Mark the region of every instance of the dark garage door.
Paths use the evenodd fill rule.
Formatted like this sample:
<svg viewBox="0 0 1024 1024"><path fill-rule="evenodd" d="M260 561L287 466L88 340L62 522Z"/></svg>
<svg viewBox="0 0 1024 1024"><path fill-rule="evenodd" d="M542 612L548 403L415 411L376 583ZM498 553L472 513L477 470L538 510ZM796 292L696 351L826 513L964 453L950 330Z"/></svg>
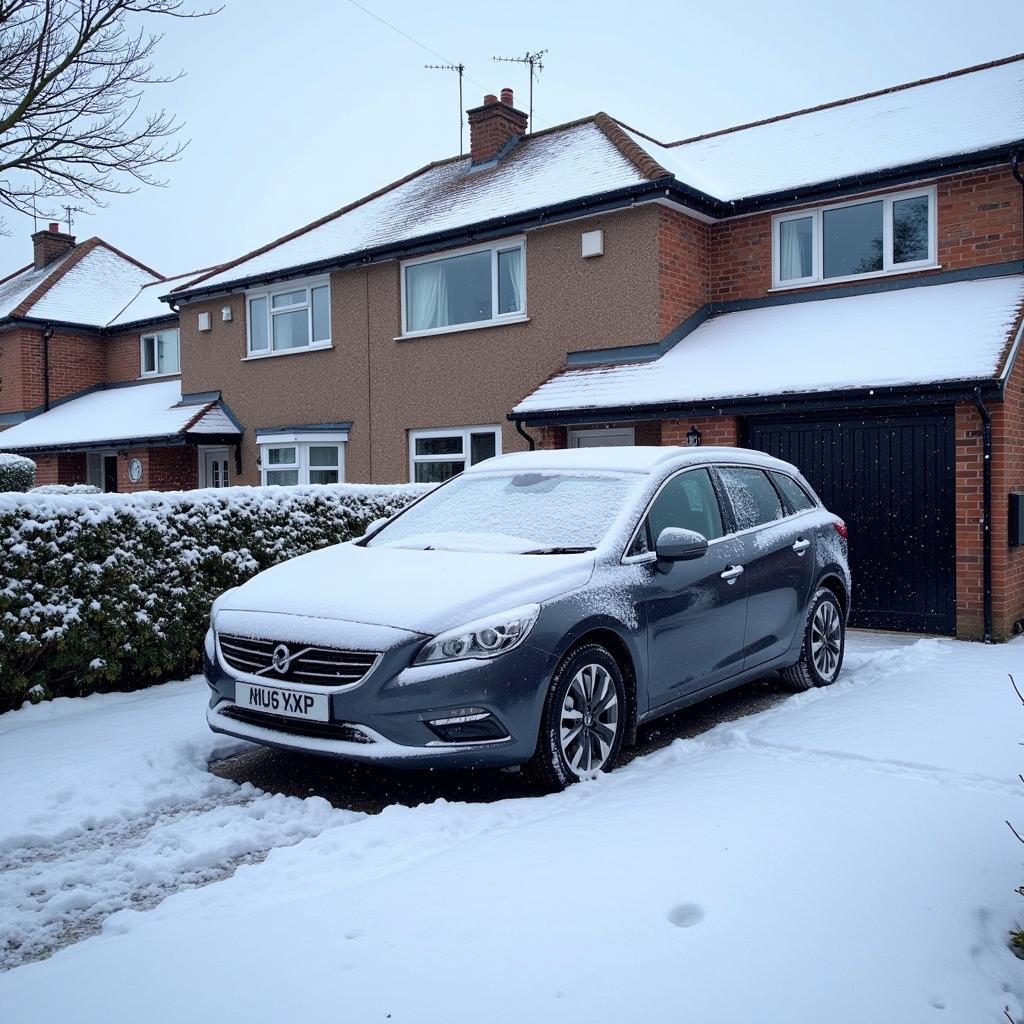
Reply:
<svg viewBox="0 0 1024 1024"><path fill-rule="evenodd" d="M854 580L852 624L866 627L952 634L955 630L955 499L953 415L944 411L912 416L903 413L862 418L749 420L746 427L746 446L776 455L798 466L830 509L846 520L849 530L850 562Z"/></svg>

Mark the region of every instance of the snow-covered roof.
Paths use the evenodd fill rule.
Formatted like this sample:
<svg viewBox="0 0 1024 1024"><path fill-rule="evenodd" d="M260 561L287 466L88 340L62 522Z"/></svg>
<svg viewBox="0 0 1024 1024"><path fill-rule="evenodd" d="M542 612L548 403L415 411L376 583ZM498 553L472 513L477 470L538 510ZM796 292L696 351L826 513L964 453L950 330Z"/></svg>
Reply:
<svg viewBox="0 0 1024 1024"><path fill-rule="evenodd" d="M648 181L592 120L554 131L528 136L496 163L474 167L469 157L435 164L390 189L335 214L314 227L196 282L206 288L353 254L376 247L404 242L495 218L514 215Z"/></svg>
<svg viewBox="0 0 1024 1024"><path fill-rule="evenodd" d="M779 192L816 183L990 149L1024 139L1024 56L1008 62L896 89L880 95L844 102L681 143L660 145L631 130L630 137L678 180L724 201Z"/></svg>
<svg viewBox="0 0 1024 1024"><path fill-rule="evenodd" d="M106 326L144 286L157 281L157 276L103 244L99 244L86 253L48 288L23 314L34 318L99 326Z"/></svg>
<svg viewBox="0 0 1024 1024"><path fill-rule="evenodd" d="M127 305L110 320L106 326L115 327L165 317L176 316L175 311L159 297L197 276L197 271L145 284L134 293Z"/></svg>
<svg viewBox="0 0 1024 1024"><path fill-rule="evenodd" d="M42 284L69 258L69 254L38 270L31 264L13 273L0 283L0 316L7 316L16 308L37 288Z"/></svg>
<svg viewBox="0 0 1024 1024"><path fill-rule="evenodd" d="M0 444L6 450L49 449L107 443L135 438L162 438L192 432L192 424L205 420L206 416L215 414L211 422L217 429L200 432L224 434L238 433L237 429L223 413L216 401L182 406L180 380L158 382L99 390L61 404L0 432Z"/></svg>
<svg viewBox="0 0 1024 1024"><path fill-rule="evenodd" d="M1024 306L1024 276L1018 275L776 305L721 314L705 322L658 359L650 362L565 370L547 381L514 408L515 414L657 405L890 386L998 379L1006 367L1008 347Z"/></svg>

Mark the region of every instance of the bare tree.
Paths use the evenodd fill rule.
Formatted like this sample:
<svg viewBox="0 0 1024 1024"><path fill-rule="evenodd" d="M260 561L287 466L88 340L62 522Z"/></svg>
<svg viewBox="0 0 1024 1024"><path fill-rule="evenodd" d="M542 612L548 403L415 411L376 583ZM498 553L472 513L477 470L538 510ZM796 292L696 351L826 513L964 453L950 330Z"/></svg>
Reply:
<svg viewBox="0 0 1024 1024"><path fill-rule="evenodd" d="M200 18L216 12L186 9L184 0L0 0L0 204L25 214L59 197L102 205L107 196L135 191L141 184L162 184L153 173L158 167L176 159L186 143L177 137L182 125L163 109L145 114L140 108L146 87L174 82L182 74L162 75L155 72L151 57L162 36L147 29L146 22L153 17Z"/></svg>

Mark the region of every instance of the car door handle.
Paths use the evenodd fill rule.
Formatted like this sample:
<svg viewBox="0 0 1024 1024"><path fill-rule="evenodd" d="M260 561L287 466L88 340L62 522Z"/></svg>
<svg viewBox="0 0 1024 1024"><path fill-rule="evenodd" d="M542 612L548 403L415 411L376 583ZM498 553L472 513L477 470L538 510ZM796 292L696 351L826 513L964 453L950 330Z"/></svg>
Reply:
<svg viewBox="0 0 1024 1024"><path fill-rule="evenodd" d="M721 573L721 579L726 580L729 585L734 585L737 579L744 571L743 566L736 565L730 567Z"/></svg>
<svg viewBox="0 0 1024 1024"><path fill-rule="evenodd" d="M792 545L792 549L798 556L802 556L806 552L810 545L810 541L801 537Z"/></svg>

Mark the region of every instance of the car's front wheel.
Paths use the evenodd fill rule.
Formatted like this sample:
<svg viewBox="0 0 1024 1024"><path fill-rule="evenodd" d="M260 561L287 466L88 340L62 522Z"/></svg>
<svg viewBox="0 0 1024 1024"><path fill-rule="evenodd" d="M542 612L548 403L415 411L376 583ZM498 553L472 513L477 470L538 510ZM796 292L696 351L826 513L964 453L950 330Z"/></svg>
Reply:
<svg viewBox="0 0 1024 1024"><path fill-rule="evenodd" d="M623 676L617 661L606 648L598 644L586 644L567 655L556 671L546 699L536 751L526 770L546 789L559 789L613 767L619 755L626 726L626 703Z"/></svg>
<svg viewBox="0 0 1024 1024"><path fill-rule="evenodd" d="M792 666L782 670L782 674L787 683L797 690L802 690L829 685L835 681L841 670L845 649L845 624L842 608L835 594L829 589L822 587L817 590L809 608L799 660Z"/></svg>

